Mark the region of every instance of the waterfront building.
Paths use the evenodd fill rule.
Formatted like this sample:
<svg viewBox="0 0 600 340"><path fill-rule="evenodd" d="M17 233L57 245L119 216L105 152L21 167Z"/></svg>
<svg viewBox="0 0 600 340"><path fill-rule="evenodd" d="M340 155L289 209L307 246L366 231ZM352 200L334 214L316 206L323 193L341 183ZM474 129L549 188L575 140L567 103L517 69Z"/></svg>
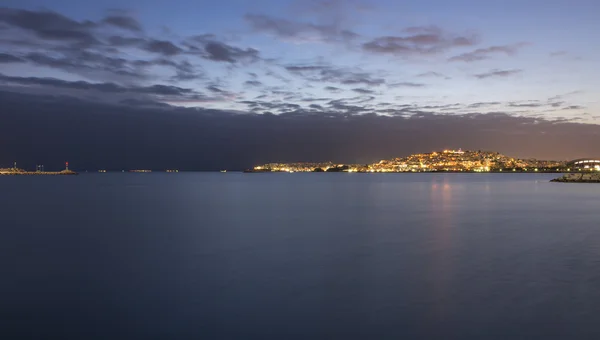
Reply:
<svg viewBox="0 0 600 340"><path fill-rule="evenodd" d="M596 170L600 171L600 158L586 158L584 159L577 159L567 163L567 166L577 169L586 170Z"/></svg>

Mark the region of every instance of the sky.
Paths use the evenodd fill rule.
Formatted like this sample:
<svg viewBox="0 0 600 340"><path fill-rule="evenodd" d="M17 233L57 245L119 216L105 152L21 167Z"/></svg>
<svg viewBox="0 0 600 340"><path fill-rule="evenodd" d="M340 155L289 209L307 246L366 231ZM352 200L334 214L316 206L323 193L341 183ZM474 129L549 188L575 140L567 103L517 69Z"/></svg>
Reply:
<svg viewBox="0 0 600 340"><path fill-rule="evenodd" d="M596 41L600 25L600 3L592 0L501 1L447 0L396 1L382 0L222 1L156 0L151 2L130 0L85 2L69 0L3 0L0 9L0 95L11 110L1 110L0 166L17 158L37 163L69 158L85 167L178 166L196 169L249 166L266 160L364 162L451 147L491 149L520 157L565 159L598 155L600 104L598 100L600 80L600 49ZM110 147L119 139L121 147Z"/></svg>

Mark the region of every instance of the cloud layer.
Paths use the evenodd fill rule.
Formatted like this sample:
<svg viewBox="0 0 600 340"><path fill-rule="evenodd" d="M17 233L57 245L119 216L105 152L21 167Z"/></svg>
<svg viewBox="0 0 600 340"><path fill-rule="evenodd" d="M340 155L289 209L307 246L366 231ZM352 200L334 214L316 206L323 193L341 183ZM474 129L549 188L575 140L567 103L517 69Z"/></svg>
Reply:
<svg viewBox="0 0 600 340"><path fill-rule="evenodd" d="M512 129L522 125L531 127L533 134L582 132L589 137L592 132L578 122L595 123L595 103L581 99L592 96L577 82L556 80L562 73L543 70L537 65L566 62L570 52L555 45L543 53L549 63L528 61L528 53L538 45L512 38L491 40L476 29L422 20L422 24L406 25L398 19L386 24L368 16L378 15L382 18L385 11L356 1L313 0L294 3L289 12L252 10L214 25L215 32L202 31L203 25L197 24L183 33L138 20L131 12L113 10L88 18L73 18L52 10L0 8L0 90L14 111L4 113L17 129L32 129L21 117L51 114L64 123L68 117L79 122L89 120L101 127L102 112L126 112L127 122L106 114L114 125L135 135L145 130L152 137L137 137L161 151L168 137L191 144L185 150L213 145L230 157L215 161L219 166L242 167L280 157L307 160L371 161L376 158L451 146L484 148L486 144L485 133L495 136L490 148L498 148L509 132L489 132L499 126ZM178 163L180 167L206 168L208 163L189 162L182 157L162 160L160 164ZM64 150L52 154L59 158L69 156L96 167L68 145L63 145ZM426 136L432 140L416 149L399 145L419 136ZM143 155L142 145L121 136L116 139ZM548 150L539 145L529 151L543 156ZM127 154L142 166L149 158ZM230 144L223 142L231 134L241 137ZM355 138L361 141L343 146L340 141ZM262 156L247 148L255 145L266 154ZM304 153L302 141L314 141ZM37 114L29 103L45 108ZM64 124L74 132L83 126ZM111 133L90 129L89 135ZM506 152L520 152L517 148L506 147ZM555 155L567 154L557 146ZM74 140L85 137L72 132Z"/></svg>
<svg viewBox="0 0 600 340"><path fill-rule="evenodd" d="M305 161L372 162L378 159L434 150L446 147L495 150L518 157L559 158L573 158L593 155L600 138L600 126L572 123L558 123L534 118L514 117L504 114L482 114L474 113L457 116L438 115L423 111L408 117L386 117L374 115L353 116L319 110L312 112L292 112L276 115L243 114L224 111L189 109L172 107L138 108L129 105L117 106L56 97L0 92L0 97L5 109L0 112L0 134L4 146L0 151L0 159L19 160L25 166L37 162L58 168L66 158L78 169L165 168L177 168L195 170L242 169L258 163L277 161ZM181 89L152 89L138 89L139 92L177 92ZM27 131L27 138L23 139L23 131Z"/></svg>

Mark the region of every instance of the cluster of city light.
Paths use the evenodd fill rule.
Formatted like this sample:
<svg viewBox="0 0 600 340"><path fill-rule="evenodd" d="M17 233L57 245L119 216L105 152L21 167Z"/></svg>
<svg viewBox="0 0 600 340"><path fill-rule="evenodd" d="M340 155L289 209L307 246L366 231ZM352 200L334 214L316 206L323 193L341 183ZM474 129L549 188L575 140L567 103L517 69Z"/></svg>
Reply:
<svg viewBox="0 0 600 340"><path fill-rule="evenodd" d="M311 163L303 162L301 163L272 163L266 164L259 166L254 167L253 170L258 171L288 172L311 172L318 168L324 171L328 170L335 167L340 167L344 165L339 165L328 162L329 163Z"/></svg>
<svg viewBox="0 0 600 340"><path fill-rule="evenodd" d="M11 168L0 168L0 174L7 174L15 172L15 169Z"/></svg>
<svg viewBox="0 0 600 340"><path fill-rule="evenodd" d="M511 158L495 152L477 151L464 151L460 149L410 155L406 157L383 160L375 163L363 165L355 164L344 165L331 163L275 163L265 164L254 167L254 171L297 172L330 171L359 172L368 172L372 173L385 172L421 172L440 171L463 172L482 172L499 171L503 169L510 169L524 171L539 171L539 168L556 168L565 164L554 161L543 161L532 159L528 160Z"/></svg>

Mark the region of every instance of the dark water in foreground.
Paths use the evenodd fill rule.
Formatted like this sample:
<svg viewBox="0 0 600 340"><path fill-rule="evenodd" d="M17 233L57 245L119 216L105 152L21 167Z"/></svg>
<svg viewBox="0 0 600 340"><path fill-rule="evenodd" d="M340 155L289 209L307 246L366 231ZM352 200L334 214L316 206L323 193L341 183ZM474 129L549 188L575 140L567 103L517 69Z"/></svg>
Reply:
<svg viewBox="0 0 600 340"><path fill-rule="evenodd" d="M555 175L501 174L192 174L152 174L83 174L77 177L0 177L0 339L38 338L77 339L464 339L600 339L600 185L548 183Z"/></svg>

